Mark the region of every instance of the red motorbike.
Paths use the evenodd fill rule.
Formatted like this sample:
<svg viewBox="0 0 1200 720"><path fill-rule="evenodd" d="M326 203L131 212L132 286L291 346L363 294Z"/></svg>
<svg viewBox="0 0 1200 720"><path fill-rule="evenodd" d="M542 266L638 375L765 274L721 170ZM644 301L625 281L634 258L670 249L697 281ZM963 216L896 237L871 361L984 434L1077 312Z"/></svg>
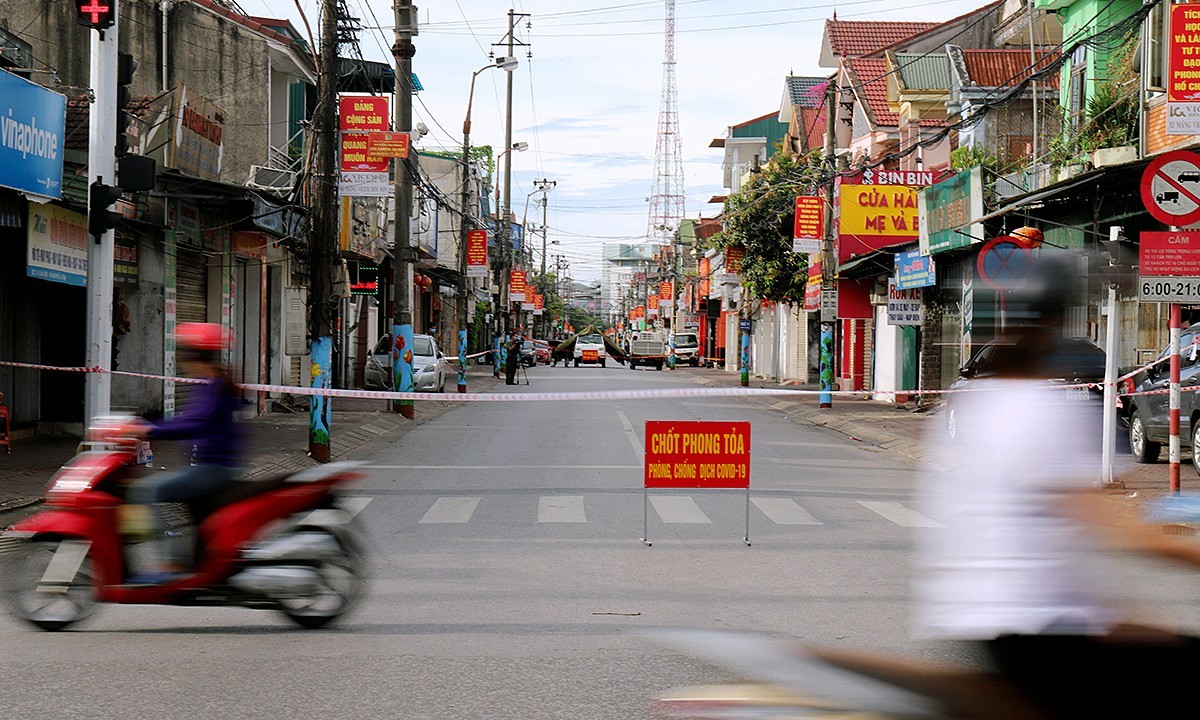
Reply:
<svg viewBox="0 0 1200 720"><path fill-rule="evenodd" d="M353 463L334 463L291 473L238 481L219 495L185 507L191 521L180 526L191 529L195 561L191 570L160 585L131 584L143 538L131 535L122 519L126 486L145 470L138 462L140 420L110 417L93 425L75 457L51 478L43 510L0 533L0 591L13 614L45 630L61 630L87 617L99 602L191 606L235 606L278 610L304 628L320 628L341 616L356 604L364 588L366 568L365 545L354 518L370 499L341 497L338 492L347 482L360 478Z"/></svg>

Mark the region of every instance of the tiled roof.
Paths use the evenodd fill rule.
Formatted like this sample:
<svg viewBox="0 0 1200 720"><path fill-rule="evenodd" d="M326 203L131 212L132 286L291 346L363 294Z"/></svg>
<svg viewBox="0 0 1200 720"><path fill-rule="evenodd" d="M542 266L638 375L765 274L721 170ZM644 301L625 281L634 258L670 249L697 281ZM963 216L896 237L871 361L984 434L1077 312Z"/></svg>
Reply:
<svg viewBox="0 0 1200 720"><path fill-rule="evenodd" d="M826 115L826 107L823 103L819 108L803 108L798 118L802 126L802 134L799 138L802 142L802 150L807 150L823 147L825 139L826 127L825 119Z"/></svg>
<svg viewBox="0 0 1200 720"><path fill-rule="evenodd" d="M89 122L90 100L84 96L67 97L63 146L67 149L87 149L88 145Z"/></svg>
<svg viewBox="0 0 1200 720"><path fill-rule="evenodd" d="M292 38L274 27L270 27L267 23L275 24L282 21L260 18L256 19L239 13L212 0L190 0L193 4L207 9L214 13L258 32L265 36L289 46L294 46L302 52L308 53L307 47L300 47L300 43L294 43Z"/></svg>
<svg viewBox="0 0 1200 720"><path fill-rule="evenodd" d="M916 34L938 27L941 23L924 22L848 21L830 19L826 21L826 38L833 55L845 57L860 57L892 45Z"/></svg>
<svg viewBox="0 0 1200 720"><path fill-rule="evenodd" d="M705 240L714 236L720 232L722 224L720 218L700 218L695 227L696 234L700 239Z"/></svg>
<svg viewBox="0 0 1200 720"><path fill-rule="evenodd" d="M850 58L845 61L845 65L850 73L854 92L860 102L865 102L868 116L872 118L876 126L887 127L899 127L899 116L889 108L887 102L887 72L886 61L882 58Z"/></svg>
<svg viewBox="0 0 1200 720"><path fill-rule="evenodd" d="M950 88L950 67L948 57L943 53L932 54L894 53L893 58L902 90L919 91L944 91Z"/></svg>
<svg viewBox="0 0 1200 720"><path fill-rule="evenodd" d="M731 126L731 130L743 129L760 122L770 119L775 120L777 113L772 112Z"/></svg>
<svg viewBox="0 0 1200 720"><path fill-rule="evenodd" d="M89 145L90 117L91 102L86 96L73 96L67 98L64 138L63 144L66 149L87 150ZM156 98L152 96L140 96L131 98L126 108L129 113L142 118Z"/></svg>
<svg viewBox="0 0 1200 720"><path fill-rule="evenodd" d="M962 54L970 84L981 87L1004 88L1014 86L1029 76L1030 54L1029 49L963 49ZM1035 53L1038 58L1037 69L1044 69L1058 58L1060 52L1054 48L1035 48ZM1053 73L1046 77L1039 80L1054 88L1058 88L1058 74Z"/></svg>
<svg viewBox="0 0 1200 720"><path fill-rule="evenodd" d="M787 87L792 104L801 107L811 108L821 106L824 101L824 90L830 79L823 77L806 77L789 75L786 79Z"/></svg>

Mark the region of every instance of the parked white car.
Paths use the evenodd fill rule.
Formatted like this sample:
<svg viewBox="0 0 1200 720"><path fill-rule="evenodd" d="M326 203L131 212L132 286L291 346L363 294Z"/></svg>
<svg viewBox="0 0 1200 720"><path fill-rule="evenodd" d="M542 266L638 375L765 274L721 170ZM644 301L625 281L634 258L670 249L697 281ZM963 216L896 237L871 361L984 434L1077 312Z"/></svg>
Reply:
<svg viewBox="0 0 1200 720"><path fill-rule="evenodd" d="M444 392L448 376L456 372L454 364L441 353L434 338L428 335L416 334L413 336L412 357L415 390L419 392ZM367 359L364 376L364 384L367 389L380 390L391 390L391 335L387 334L380 339Z"/></svg>

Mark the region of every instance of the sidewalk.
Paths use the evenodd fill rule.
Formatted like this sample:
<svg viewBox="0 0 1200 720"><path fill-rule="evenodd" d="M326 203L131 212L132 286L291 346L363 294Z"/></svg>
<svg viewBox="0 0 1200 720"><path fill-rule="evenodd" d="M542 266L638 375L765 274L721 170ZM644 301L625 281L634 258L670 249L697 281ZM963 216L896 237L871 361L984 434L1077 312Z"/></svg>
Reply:
<svg viewBox="0 0 1200 720"><path fill-rule="evenodd" d="M387 410L387 401L371 399L333 398L331 424L331 455L334 460L350 459L358 456L365 446L380 438L393 441L412 428L438 416L456 404L450 401L437 401L432 393L429 400L415 400L415 418L410 420ZM54 473L74 455L79 439L60 437L35 437L15 442L12 456L0 451L0 527L12 521L6 514L36 505ZM244 422L250 436L247 456L251 463L248 475L253 476L314 466L320 464L307 456L309 416L306 408L292 412L280 411L267 413ZM157 442L155 446L155 464L160 467L178 467L187 461L182 447L170 442ZM471 365L467 386L470 392L485 392L501 382L492 377L490 366ZM448 392L455 392L452 378L446 387Z"/></svg>

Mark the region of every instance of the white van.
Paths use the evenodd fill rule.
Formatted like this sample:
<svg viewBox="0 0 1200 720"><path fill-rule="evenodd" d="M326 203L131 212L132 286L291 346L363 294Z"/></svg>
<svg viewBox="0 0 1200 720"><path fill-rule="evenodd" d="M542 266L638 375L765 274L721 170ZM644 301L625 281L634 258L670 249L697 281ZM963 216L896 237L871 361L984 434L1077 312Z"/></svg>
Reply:
<svg viewBox="0 0 1200 720"><path fill-rule="evenodd" d="M682 331L673 333L671 343L674 349L677 364L688 364L694 367L698 366L700 362L700 356L698 342L698 333L691 331Z"/></svg>
<svg viewBox="0 0 1200 720"><path fill-rule="evenodd" d="M603 337L598 333L594 333L580 336L575 340L573 358L574 366L578 367L581 363L598 364L603 368L606 364L607 355Z"/></svg>

